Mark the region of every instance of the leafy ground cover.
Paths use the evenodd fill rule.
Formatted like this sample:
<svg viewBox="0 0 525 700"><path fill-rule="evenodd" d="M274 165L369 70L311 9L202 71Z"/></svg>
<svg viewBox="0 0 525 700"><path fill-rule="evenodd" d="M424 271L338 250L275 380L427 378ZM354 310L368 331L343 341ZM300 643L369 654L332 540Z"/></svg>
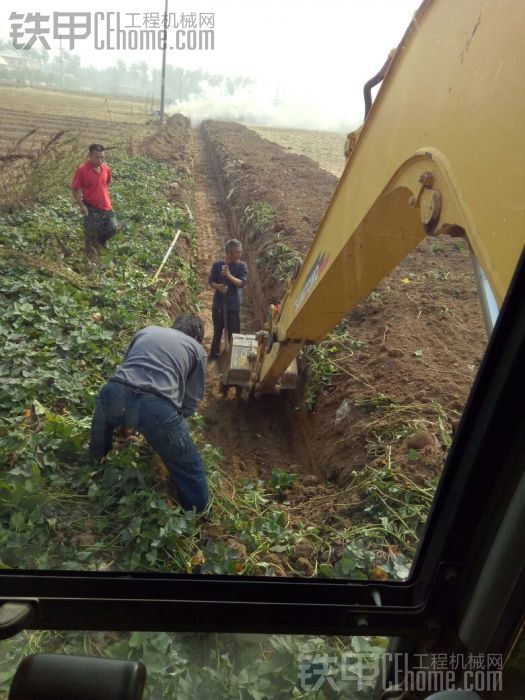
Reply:
<svg viewBox="0 0 525 700"><path fill-rule="evenodd" d="M408 572L406 554L414 544L391 532L396 499L409 497L398 489L399 476L385 465L382 475L384 489L375 494L368 488L375 475L363 472L340 496L341 506L330 521L320 524L295 508L293 496L300 480L276 470L270 480L231 480L221 468L221 450L205 441L202 418L193 419L193 429L206 463L212 495L212 511L203 519L167 505L161 467L143 441L120 440L103 468L93 468L86 448L96 392L118 364L135 330L152 323L166 324L176 311L199 309L199 286L193 258L197 243L195 228L184 212L165 198L175 177L168 167L147 159L112 150L110 163L116 175L111 195L122 227L95 270L84 260L79 216L68 195L53 190L39 191L32 208L7 208L0 216L0 304L0 380L4 390L0 398L0 565L6 568L89 570L132 570L194 573L340 576L358 578L405 578ZM246 648L242 639L209 635L167 635L61 634L35 633L4 643L5 663L0 668L0 682L6 683L14 670L14 660L31 651L56 650L144 659L151 674L147 697L184 697L189 694L216 697L312 697L312 693L297 685L298 664L302 654L308 663L322 652L332 655L343 648L343 641L272 636ZM184 232L183 248L170 259L170 267L155 285L150 281L177 227ZM381 653L383 640L351 640L373 654ZM351 519L348 503L369 504L370 514ZM55 175L66 180L65 165L56 160Z"/></svg>
<svg viewBox="0 0 525 700"><path fill-rule="evenodd" d="M149 323L166 323L166 307L182 300L180 309L197 309L199 288L190 255L196 244L194 228L180 209L170 204L163 195L174 177L168 168L148 160L115 153L111 162L116 174L112 195L123 229L96 270L86 268L78 214L67 195L39 191L36 207L0 214L2 280L0 284L0 301L2 305L0 377L2 383L0 439L0 540L2 568L193 571L227 573L265 571L264 557L272 548L283 552L291 547L295 536L281 510L274 510L263 483L247 483L237 488L219 474L220 452L200 439L215 497L216 521L203 533L195 516L168 507L161 479L152 467L152 456L147 447L122 441L101 470L93 468L86 449L95 394L119 361L134 331ZM41 651L100 654L112 657L142 659L148 666L147 698L204 696L213 697L304 697L305 691L296 685L298 657L312 658L323 650L341 648L342 641L299 638L260 638L248 645L234 636L194 635L36 632L23 634L2 644L3 658L0 668L0 687L5 691L21 656ZM153 286L150 279L177 227L186 232L188 259L174 255L169 275ZM242 544L234 538L223 541L212 528L239 535L251 521ZM277 474L273 486L279 495L291 480ZM203 430L199 419L194 420L196 436Z"/></svg>
<svg viewBox="0 0 525 700"><path fill-rule="evenodd" d="M386 640L382 638L333 638L278 635L235 634L221 635L214 634L120 633L37 632L19 634L17 648L10 644L0 662L0 685L11 679L21 652L25 655L42 651L103 656L111 658L141 660L146 664L148 672L144 700L208 698L250 700L280 700L310 698L314 700L352 700L372 698L375 677L372 672L364 681L362 675L363 665L379 672L381 656L385 649Z"/></svg>
<svg viewBox="0 0 525 700"><path fill-rule="evenodd" d="M213 498L213 511L203 524L192 514L168 507L159 464L142 441L121 441L102 468L93 468L86 448L96 392L114 370L136 330L151 323L166 323L166 307L198 309L198 281L191 262L175 254L169 274L154 286L150 280L177 226L187 233L190 261L196 235L185 214L166 200L163 193L173 178L168 168L146 159L113 155L117 176L112 198L124 228L96 270L86 269L76 211L67 196L60 195L31 209L1 215L3 276L0 287L2 305L0 378L5 389L0 400L2 423L0 429L0 523L1 565L12 568L168 571L190 573L349 576L364 578L389 569L409 552L388 548L399 544L377 523L356 526L343 509L332 524L319 524L293 509L294 480L277 473L267 482L249 479L234 481L220 469L221 451L204 440L202 421L197 415L192 422L206 462ZM338 497L346 503L368 478L364 471ZM365 533L373 534L373 543L365 557L355 557ZM408 570L403 559L393 576Z"/></svg>
<svg viewBox="0 0 525 700"><path fill-rule="evenodd" d="M145 456L130 445L114 452L102 471L93 470L86 449L92 411L98 389L115 368L136 329L152 323L166 323L162 304L174 281L151 284L152 271L160 262L176 228L181 228L192 241L194 230L184 214L162 195L172 176L168 168L142 158L127 158L115 154L113 164L118 173L113 192L114 205L124 226L96 271L86 271L78 215L65 194L26 210L1 215L3 273L0 288L2 308L0 378L5 389L0 400L2 413L0 463L4 465L0 483L2 564L7 567L97 569L113 566L131 568L152 563L151 550L141 553L135 513L146 512L156 533L161 531L162 516L169 522L166 543L176 530L194 527L194 517L171 518L164 498L155 487L155 477ZM186 307L195 309L198 286L193 268L180 256L173 257L170 275L185 288ZM54 265L59 274L49 274L49 267ZM148 532L148 524L141 521L142 531ZM138 547L130 548L129 543L136 538Z"/></svg>

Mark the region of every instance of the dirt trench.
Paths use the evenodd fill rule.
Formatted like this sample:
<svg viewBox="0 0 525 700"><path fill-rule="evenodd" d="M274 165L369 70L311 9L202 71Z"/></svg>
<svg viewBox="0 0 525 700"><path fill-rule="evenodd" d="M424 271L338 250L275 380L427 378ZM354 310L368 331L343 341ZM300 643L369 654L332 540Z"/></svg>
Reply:
<svg viewBox="0 0 525 700"><path fill-rule="evenodd" d="M337 372L307 405L313 368L306 362L301 363L300 387L286 396L266 396L255 402L222 397L217 369L213 364L209 368L207 396L202 409L206 441L223 452L225 472L232 477L268 480L276 468L303 475L290 497L298 507L309 508L310 500L303 491L306 485L326 494L353 486L357 475L370 466L394 468L426 487L440 475L452 432L461 413L486 343L472 268L464 242L444 238L423 241L368 297L360 302L342 324L344 343L340 348L336 338L327 339L323 352L335 361ZM206 347L210 346L212 331L211 311L212 295L207 279L213 260L222 255L224 243L230 236L242 240L250 274L241 317L243 331L254 332L261 329L268 303L281 298L283 281L275 277L272 265L280 265L278 255L269 262L263 253L280 240L303 256L308 248L336 185L336 178L304 155L290 153L238 124L205 121L199 130L190 130L189 120L179 116L172 125L184 133L182 145L159 134L155 142L188 185L199 240L198 263L203 289L202 306L207 328ZM272 219L254 233L245 212L262 205L271 207ZM311 134L305 136L310 147Z"/></svg>
<svg viewBox="0 0 525 700"><path fill-rule="evenodd" d="M391 464L420 483L429 484L440 474L452 432L462 411L486 344L475 281L466 243L444 236L425 240L364 299L350 313L339 328L344 338L341 345L335 336L328 337L320 351L313 349L311 362L301 363L300 388L281 402L288 404L289 434L295 436L295 448L304 450L302 464L308 464L306 472L318 475L322 481L345 487L353 483L355 475L370 464ZM282 299L287 259L304 258L336 186L338 180L303 153L294 153L261 137L241 124L207 121L202 124L208 155L220 182L223 204L237 237L242 240L252 273L259 327L268 303ZM253 227L252 211L271 211L260 227ZM424 433L425 444L416 449L410 446L420 433ZM324 385L322 377L328 366L337 371ZM316 136L307 131L303 142L311 149Z"/></svg>
<svg viewBox="0 0 525 700"><path fill-rule="evenodd" d="M220 387L220 375L216 363L209 363L206 396L200 411L204 419L206 439L213 445L219 447L224 455L223 468L232 478L271 479L272 470L279 468L291 472L303 472L309 468L301 462L305 455L294 446L284 404L280 397L265 396L256 401L245 401L236 396L223 397ZM238 234L230 228L222 207L222 194L211 164L206 157L205 146L199 129L193 129L191 136L191 158L193 165L194 197L193 214L198 234L199 243L197 261L204 290L201 296L203 307L200 314L206 325L205 347L209 350L213 333L212 316L211 312L213 293L208 284L208 276L213 262L224 255L224 243ZM256 293L249 280L248 286L243 290L243 304L241 312L241 330L248 332L256 331L260 326L259 315L256 310Z"/></svg>

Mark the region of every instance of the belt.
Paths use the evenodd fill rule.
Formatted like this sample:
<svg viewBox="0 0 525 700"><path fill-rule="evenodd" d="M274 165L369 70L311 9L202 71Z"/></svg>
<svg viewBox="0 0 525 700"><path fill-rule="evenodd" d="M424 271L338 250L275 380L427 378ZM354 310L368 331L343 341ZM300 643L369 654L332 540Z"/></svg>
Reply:
<svg viewBox="0 0 525 700"><path fill-rule="evenodd" d="M119 379L112 378L107 381L113 383L118 383L131 389L135 392L140 394L154 396L158 398L161 398L167 401L173 406L180 412L182 410L174 404L171 400L164 395L159 392L154 391L150 390L144 390L123 381Z"/></svg>

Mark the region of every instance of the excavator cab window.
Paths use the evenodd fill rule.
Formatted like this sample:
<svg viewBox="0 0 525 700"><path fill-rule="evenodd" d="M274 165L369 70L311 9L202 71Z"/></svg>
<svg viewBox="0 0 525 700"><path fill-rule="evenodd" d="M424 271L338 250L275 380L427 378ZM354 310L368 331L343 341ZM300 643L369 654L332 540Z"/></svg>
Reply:
<svg viewBox="0 0 525 700"><path fill-rule="evenodd" d="M523 690L523 623L525 592L525 426L524 422L525 264L523 257L523 100L521 58L523 10L518 2L506 13L492 0L425 0L396 51L365 87L365 122L349 136L336 173L276 146L241 124L206 122L193 131L187 118L150 109L160 128L143 140L139 156L132 135L123 146L107 146L107 163L115 170L111 191L122 213L120 238L93 240L87 224L84 251L62 188L79 150L63 127L38 145L32 115L0 108L9 135L0 139L0 217L1 382L0 467L0 689L12 700L24 698L116 698L163 697L317 698L424 697L461 690L489 698ZM141 323L167 324L178 310L200 310L196 228L202 229L208 258L230 234L241 237L245 262L223 260L209 302L209 319L226 332L225 353L211 352L204 409L188 421L205 463L213 504L202 513L180 507L165 466L140 435L125 424L108 459L93 463L87 448L97 394L116 366ZM124 131L107 99L97 101L95 118L120 143ZM201 217L196 225L190 208L193 164ZM176 449L190 443L156 425L154 429ZM227 303L245 301L242 333L232 333L239 316ZM233 264L249 268L249 285L230 271ZM221 212L220 227L208 225L211 211ZM24 86L12 100L20 106L27 95ZM383 81L373 105L371 89ZM77 198L85 216L93 213Z"/></svg>

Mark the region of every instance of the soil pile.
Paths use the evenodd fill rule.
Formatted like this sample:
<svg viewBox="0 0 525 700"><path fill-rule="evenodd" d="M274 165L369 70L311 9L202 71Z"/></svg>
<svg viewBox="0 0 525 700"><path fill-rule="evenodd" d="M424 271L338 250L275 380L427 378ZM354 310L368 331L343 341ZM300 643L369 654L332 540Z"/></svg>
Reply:
<svg viewBox="0 0 525 700"><path fill-rule="evenodd" d="M144 156L169 164L174 170L178 180L172 184L171 199L185 206L190 202L191 180L191 148L190 144L191 130L191 124L189 119L180 114L175 114L167 119L164 125L152 135L143 141L140 151Z"/></svg>
<svg viewBox="0 0 525 700"><path fill-rule="evenodd" d="M257 280L257 310L261 320L266 317L268 304L282 299L287 268L282 262L293 251L297 252L297 259L306 254L337 183L337 178L323 170L308 157L287 152L283 148L260 137L248 128L236 123L205 121L202 125L209 160L216 174L232 234L241 239L252 270L252 278ZM278 258L273 265L272 249L277 241L279 248L275 250Z"/></svg>

